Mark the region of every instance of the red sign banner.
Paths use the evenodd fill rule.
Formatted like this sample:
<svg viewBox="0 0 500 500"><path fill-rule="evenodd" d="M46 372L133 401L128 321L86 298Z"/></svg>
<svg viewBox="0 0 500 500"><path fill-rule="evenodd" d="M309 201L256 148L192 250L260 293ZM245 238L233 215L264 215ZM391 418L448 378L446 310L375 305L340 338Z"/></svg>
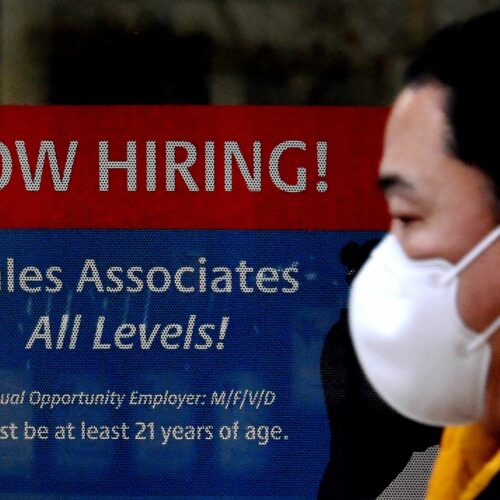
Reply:
<svg viewBox="0 0 500 500"><path fill-rule="evenodd" d="M171 229L293 229L338 230L385 229L387 220L382 199L376 188L377 171L387 110L383 108L143 106L135 107L12 107L0 109L0 226L4 228L148 228Z"/></svg>

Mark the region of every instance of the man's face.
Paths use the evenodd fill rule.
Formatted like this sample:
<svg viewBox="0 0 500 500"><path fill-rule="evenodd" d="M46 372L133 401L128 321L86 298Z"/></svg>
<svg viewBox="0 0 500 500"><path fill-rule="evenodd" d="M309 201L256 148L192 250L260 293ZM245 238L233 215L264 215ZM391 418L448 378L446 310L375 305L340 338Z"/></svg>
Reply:
<svg viewBox="0 0 500 500"><path fill-rule="evenodd" d="M445 111L448 95L446 88L436 83L427 83L404 89L396 101L387 125L383 157L380 168L380 184L386 198L391 218L391 231L395 234L407 255L415 259L439 257L455 263L498 225L495 201L491 184L486 175L477 169L465 164L450 153L447 147L450 132ZM460 283L457 303L462 320L472 329L480 332L495 320L500 310L500 241L498 240L460 274ZM491 340L493 356L488 385L487 413L494 418L494 428L500 431L500 335L498 331Z"/></svg>

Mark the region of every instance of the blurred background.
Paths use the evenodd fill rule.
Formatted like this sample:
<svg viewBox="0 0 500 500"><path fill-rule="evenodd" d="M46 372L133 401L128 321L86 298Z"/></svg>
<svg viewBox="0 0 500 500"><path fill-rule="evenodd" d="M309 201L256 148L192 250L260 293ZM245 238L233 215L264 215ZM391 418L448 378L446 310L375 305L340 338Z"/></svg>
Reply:
<svg viewBox="0 0 500 500"><path fill-rule="evenodd" d="M429 35L443 25L500 6L500 0L0 0L0 103L5 104L140 104L165 103L200 104L370 105L388 105L397 91L406 63Z"/></svg>
<svg viewBox="0 0 500 500"><path fill-rule="evenodd" d="M240 104L283 105L389 105L399 88L404 68L430 34L444 25L500 6L500 0L0 0L0 104ZM212 491L268 493L277 476L289 491L316 492L328 460L329 433L319 375L319 360L324 338L348 295L338 254L351 233L319 232L282 246L287 232L266 235L242 235L239 239L214 237L172 232L161 237L179 238L178 245L169 245L185 253L191 247L194 255L215 255L221 244L228 256L237 256L242 248L251 255L278 249L281 260L307 262L325 280L341 287L336 294L307 295L310 299L280 312L280 327L290 340L276 364L277 336L260 335L269 325L259 325L277 310L274 301L262 306L264 313L256 317L257 305L242 306L240 324L248 326L247 344L236 345L246 355L251 342L271 341L265 357L253 352L247 372L239 365L241 356L225 357L225 384L238 380L257 385L267 380L291 380L285 415L297 428L310 433L285 452L303 462L297 471L272 446L264 453L233 447L168 449L111 447L102 450L61 442L10 452L11 460L0 461L3 498L13 498L12 491L67 494L81 488L102 493L103 484L109 491L164 492L171 480L179 492L210 487ZM102 361L55 365L53 378L44 358L16 360L8 349L3 351L2 378L22 385L29 375L49 388L65 379L67 386L106 387L110 380L120 380L125 388L135 373L141 373L141 382L146 388L185 373L181 380L188 388L200 379L212 384L220 378L218 369L179 357L177 364L166 368L161 356L153 366L137 364L138 372L122 369L126 364L119 358L99 374L95 369ZM411 487L422 492L436 453L435 447L428 455L417 453L381 498L417 498L400 492ZM16 245L20 252L30 248L58 251L59 242L44 248L47 232L40 237L29 231L27 242ZM25 310L14 302L13 314L2 315L4 330L16 332L16 312ZM74 249L86 248L79 240L65 246L69 260ZM113 232L117 249L131 247L117 239L130 236ZM250 463L255 471L266 470L267 482L249 473ZM100 244L95 247L113 260L117 253ZM310 291L325 290L329 285L310 282ZM314 249L320 260L310 259L309 248ZM11 249L11 235L0 241ZM110 474L105 483L95 471ZM144 311L139 303L134 311L139 317ZM156 239L146 240L154 252ZM81 242L94 242L83 234ZM29 243L36 236L42 244ZM123 314L117 300L116 314ZM214 311L227 306L216 303ZM172 251L168 258L181 258ZM144 251L144 241L135 245ZM210 417L222 420L223 413ZM31 302L25 308L36 311ZM178 465L168 469L166 463Z"/></svg>

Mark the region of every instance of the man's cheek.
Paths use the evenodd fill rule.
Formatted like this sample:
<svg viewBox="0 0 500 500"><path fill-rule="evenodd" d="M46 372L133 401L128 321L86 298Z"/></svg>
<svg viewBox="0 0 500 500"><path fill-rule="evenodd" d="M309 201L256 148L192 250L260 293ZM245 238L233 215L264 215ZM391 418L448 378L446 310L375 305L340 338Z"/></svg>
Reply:
<svg viewBox="0 0 500 500"><path fill-rule="evenodd" d="M493 248L486 252L462 271L460 275L457 302L458 311L463 322L470 328L475 331L480 332L486 329L496 318L500 309L500 290L498 286L498 276L495 268L495 264L498 260L497 254Z"/></svg>
<svg viewBox="0 0 500 500"><path fill-rule="evenodd" d="M394 221L391 227L391 231L398 239L406 255L412 259L421 259L438 257L442 257L443 249L438 237L422 222L416 222L409 224L404 224L400 221Z"/></svg>

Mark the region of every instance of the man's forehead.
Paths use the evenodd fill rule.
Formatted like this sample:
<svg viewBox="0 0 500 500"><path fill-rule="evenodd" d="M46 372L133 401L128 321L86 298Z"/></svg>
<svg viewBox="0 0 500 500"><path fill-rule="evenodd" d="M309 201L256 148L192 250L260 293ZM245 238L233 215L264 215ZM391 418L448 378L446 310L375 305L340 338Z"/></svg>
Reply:
<svg viewBox="0 0 500 500"><path fill-rule="evenodd" d="M397 135L399 139L406 134L411 135L411 139L435 139L436 142L444 140L448 126L445 110L448 92L442 85L435 83L427 83L419 85L406 87L399 95L395 102L390 114L386 131L386 143L391 141L393 135ZM436 137L437 131L441 132L442 137Z"/></svg>
<svg viewBox="0 0 500 500"><path fill-rule="evenodd" d="M385 138L383 155L380 166L380 176L383 180L381 186L391 186L408 187L408 183L413 185L422 180L422 176L429 176L434 179L440 176L438 165L450 156L446 143L448 132L448 124L444 109L446 90L442 86L435 84L425 84L421 86L405 88L396 101L388 122Z"/></svg>

